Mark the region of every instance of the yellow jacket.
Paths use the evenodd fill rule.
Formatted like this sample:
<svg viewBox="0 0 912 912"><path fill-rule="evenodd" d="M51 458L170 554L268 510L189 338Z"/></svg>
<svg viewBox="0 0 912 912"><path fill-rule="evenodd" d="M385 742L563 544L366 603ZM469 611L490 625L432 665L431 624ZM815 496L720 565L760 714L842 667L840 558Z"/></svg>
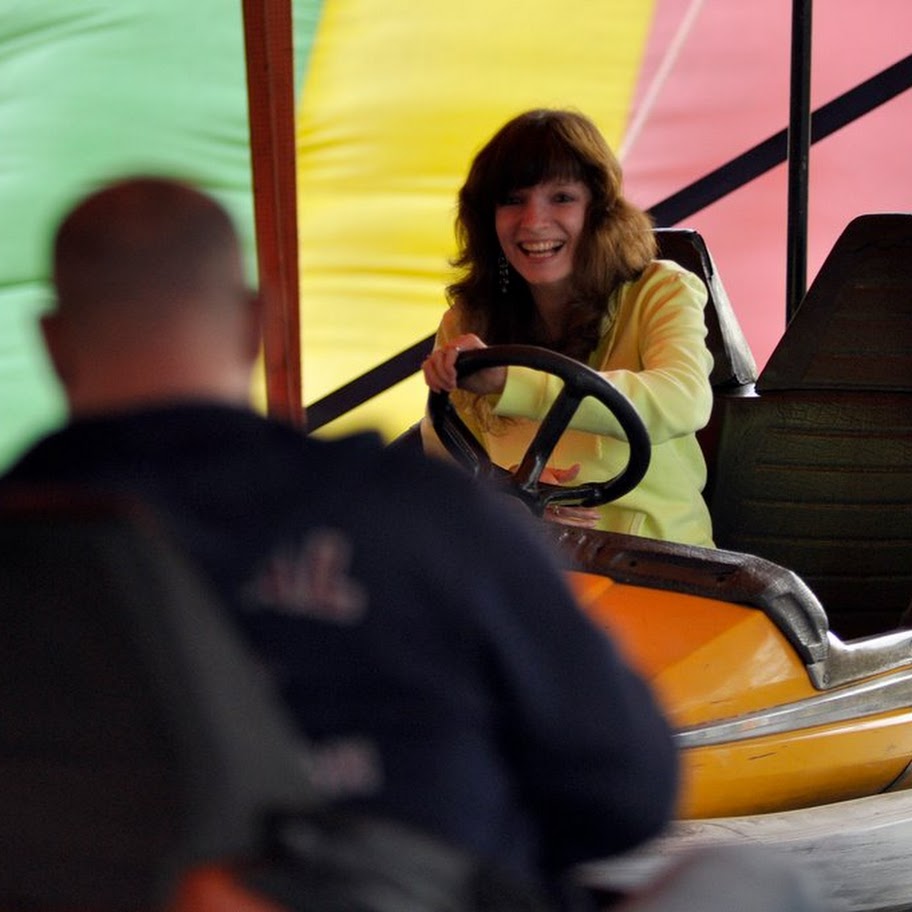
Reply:
<svg viewBox="0 0 912 912"><path fill-rule="evenodd" d="M706 330L703 313L708 293L700 279L671 261L658 260L649 265L638 280L624 284L613 293L609 313L603 322L601 340L588 362L631 401L647 427L652 443L651 463L645 477L633 491L601 507L600 529L712 547L711 519L701 493L706 481L706 466L694 433L709 421L713 393L708 379L713 359L705 344ZM494 462L505 467L516 465L562 385L559 379L527 368L509 367L504 391L492 400L492 414L515 420L482 422L467 406L469 395L459 390L453 398L464 420L484 444ZM550 466L564 469L577 463L582 467L574 483L605 480L617 474L626 462L628 449L622 430L604 406L590 399L585 399L551 457ZM437 347L465 331L458 306L445 313L436 337ZM426 451L439 454L443 448L426 419L421 428Z"/></svg>

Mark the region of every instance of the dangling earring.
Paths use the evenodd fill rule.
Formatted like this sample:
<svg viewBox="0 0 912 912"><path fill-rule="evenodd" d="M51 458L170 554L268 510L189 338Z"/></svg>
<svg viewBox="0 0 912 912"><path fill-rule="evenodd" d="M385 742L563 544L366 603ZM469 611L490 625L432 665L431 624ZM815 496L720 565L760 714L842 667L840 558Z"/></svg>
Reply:
<svg viewBox="0 0 912 912"><path fill-rule="evenodd" d="M498 258L498 280L500 293L504 295L508 294L510 277L509 265L505 256L501 251Z"/></svg>

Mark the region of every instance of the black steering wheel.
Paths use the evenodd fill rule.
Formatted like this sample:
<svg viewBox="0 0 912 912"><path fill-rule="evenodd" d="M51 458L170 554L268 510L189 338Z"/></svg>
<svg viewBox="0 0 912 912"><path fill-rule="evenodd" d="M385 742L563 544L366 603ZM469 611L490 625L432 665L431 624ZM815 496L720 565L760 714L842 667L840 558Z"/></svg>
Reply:
<svg viewBox="0 0 912 912"><path fill-rule="evenodd" d="M448 452L475 477L492 480L519 498L539 517L550 504L595 506L617 499L635 487L645 474L650 461L651 443L645 426L630 401L596 371L572 358L539 347L524 345L502 345L463 352L457 357L456 368L460 379L485 368L514 365L538 370L557 376L564 385L542 422L521 461L513 473L494 464L481 444L459 416L446 392L429 393L428 410L435 431ZM629 457L625 469L605 481L584 483L574 486L558 486L540 482L540 477L555 447L583 399L590 396L605 405L615 417L626 435L629 446Z"/></svg>

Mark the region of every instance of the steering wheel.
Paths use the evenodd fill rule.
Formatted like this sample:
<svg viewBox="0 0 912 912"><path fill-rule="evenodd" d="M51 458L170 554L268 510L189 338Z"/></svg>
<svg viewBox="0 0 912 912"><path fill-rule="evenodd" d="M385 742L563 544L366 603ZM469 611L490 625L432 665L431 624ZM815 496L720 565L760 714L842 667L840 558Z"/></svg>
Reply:
<svg viewBox="0 0 912 912"><path fill-rule="evenodd" d="M429 393L428 410L435 431L448 452L473 476L492 480L520 499L539 517L550 504L595 506L617 499L635 487L645 474L650 461L651 443L645 426L630 401L596 371L572 358L539 347L524 345L501 345L460 353L455 364L460 380L484 368L513 365L539 370L557 376L564 385L539 427L521 461L512 472L494 464L478 440L461 419L446 392ZM627 437L629 456L626 466L616 475L601 482L588 482L573 486L558 486L540 482L540 477L559 439L568 426L583 399L590 396L602 403L615 417Z"/></svg>

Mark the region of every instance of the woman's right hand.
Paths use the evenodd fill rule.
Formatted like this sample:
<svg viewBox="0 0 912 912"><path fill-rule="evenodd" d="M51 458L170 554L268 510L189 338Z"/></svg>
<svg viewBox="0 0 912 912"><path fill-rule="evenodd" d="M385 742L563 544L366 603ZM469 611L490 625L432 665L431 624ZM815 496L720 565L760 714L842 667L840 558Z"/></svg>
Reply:
<svg viewBox="0 0 912 912"><path fill-rule="evenodd" d="M473 334L465 334L454 338L441 347L434 349L422 363L422 371L427 385L434 392L450 392L460 387L480 395L502 392L506 381L506 367L501 366L483 369L464 379L459 384L455 365L460 352L479 349L488 347L479 337Z"/></svg>

